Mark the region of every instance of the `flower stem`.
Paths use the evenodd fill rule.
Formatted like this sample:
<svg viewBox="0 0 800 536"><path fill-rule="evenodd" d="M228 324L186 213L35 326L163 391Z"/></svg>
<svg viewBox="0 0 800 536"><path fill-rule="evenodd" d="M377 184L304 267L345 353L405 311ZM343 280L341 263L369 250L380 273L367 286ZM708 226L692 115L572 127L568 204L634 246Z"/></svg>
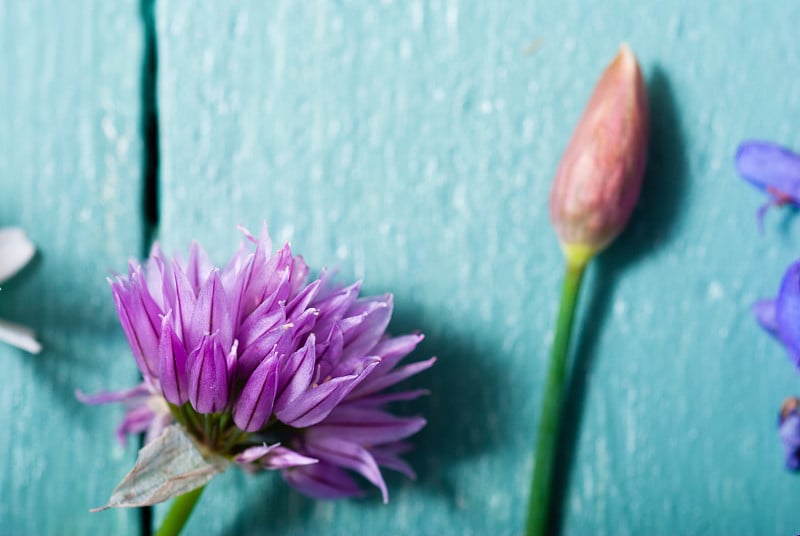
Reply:
<svg viewBox="0 0 800 536"><path fill-rule="evenodd" d="M588 259L568 259L566 265L566 270L547 379L542 405L542 411L537 438L526 528L526 536L540 536L546 534L551 492L554 456L561 415L570 338L573 320L582 279Z"/></svg>
<svg viewBox="0 0 800 536"><path fill-rule="evenodd" d="M161 526L155 534L155 536L177 536L181 531L206 486L202 486L185 494L179 496L175 499L163 521Z"/></svg>

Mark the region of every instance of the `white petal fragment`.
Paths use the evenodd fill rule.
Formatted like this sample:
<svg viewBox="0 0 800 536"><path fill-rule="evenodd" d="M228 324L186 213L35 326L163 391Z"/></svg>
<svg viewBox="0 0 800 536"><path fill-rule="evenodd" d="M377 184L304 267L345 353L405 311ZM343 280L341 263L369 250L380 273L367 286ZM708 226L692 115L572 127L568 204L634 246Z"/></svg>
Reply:
<svg viewBox="0 0 800 536"><path fill-rule="evenodd" d="M186 493L204 485L216 474L224 471L229 462L223 458L206 459L180 425L174 424L165 429L159 438L146 445L140 450L135 466L114 490L107 504L90 511L95 512L110 508L139 507L152 505Z"/></svg>
<svg viewBox="0 0 800 536"><path fill-rule="evenodd" d="M16 324L0 319L0 340L18 348L22 349L33 354L38 354L42 348L40 343L36 340L34 332L27 327Z"/></svg>
<svg viewBox="0 0 800 536"><path fill-rule="evenodd" d="M4 281L16 274L19 270L27 264L33 256L35 252L34 246L22 229L13 227L8 228L0 228L0 282Z"/></svg>

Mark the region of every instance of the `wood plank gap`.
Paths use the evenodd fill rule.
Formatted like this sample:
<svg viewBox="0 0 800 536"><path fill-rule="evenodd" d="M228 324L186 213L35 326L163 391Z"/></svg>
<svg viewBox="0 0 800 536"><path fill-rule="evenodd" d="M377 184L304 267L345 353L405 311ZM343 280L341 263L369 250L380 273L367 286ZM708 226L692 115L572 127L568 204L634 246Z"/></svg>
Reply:
<svg viewBox="0 0 800 536"><path fill-rule="evenodd" d="M144 38L144 55L142 69L142 103L143 107L142 122L142 128L144 139L144 188L143 197L144 227L143 256L147 255L156 235L159 219L159 167L160 161L157 92L157 79L158 61L154 10L155 6L155 0L141 0L141 13L143 18Z"/></svg>
<svg viewBox="0 0 800 536"><path fill-rule="evenodd" d="M144 42L144 51L142 67L141 87L142 109L142 131L144 140L143 161L143 171L144 175L142 205L143 215L143 238L141 256L146 258L156 235L159 216L159 139L157 93L157 77L158 61L154 11L155 7L155 0L141 0L141 15L143 20ZM140 511L141 535L151 536L153 532L153 507L142 507ZM144 445L145 437L143 433L139 439L140 446Z"/></svg>

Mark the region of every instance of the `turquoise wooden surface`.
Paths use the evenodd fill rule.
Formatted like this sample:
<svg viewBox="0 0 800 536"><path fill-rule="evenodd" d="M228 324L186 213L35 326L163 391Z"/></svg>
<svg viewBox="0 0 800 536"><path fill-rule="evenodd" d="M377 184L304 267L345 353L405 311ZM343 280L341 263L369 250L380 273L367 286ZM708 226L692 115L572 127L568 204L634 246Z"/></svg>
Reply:
<svg viewBox="0 0 800 536"><path fill-rule="evenodd" d="M25 229L38 248L37 256L19 275L1 285L0 316L35 328L45 349L35 356L0 345L3 384L0 395L0 532L13 535L140 534L137 511L118 511L105 515L91 515L87 509L102 503L134 455L115 443L113 435L120 408L90 408L79 403L73 394L76 387L89 392L125 386L136 380L136 372L120 333L105 277L111 269L124 269L127 256L138 254L142 247L140 100L143 40L138 0L115 2L0 2L0 50L2 127L0 131L0 226L18 225Z"/></svg>
<svg viewBox="0 0 800 536"><path fill-rule="evenodd" d="M795 253L796 229L770 213L766 236L757 234L753 213L761 199L737 179L730 163L738 141L756 135L799 146L796 22L800 10L794 3L615 2L251 2L231 3L164 2L158 5L159 97L162 135L161 236L171 248L201 236L221 260L233 247L235 221L254 227L266 218L278 240L290 240L313 266L340 265L343 278L363 278L369 292L395 291L395 331L419 328L428 335L416 357L440 356L438 366L415 383L432 388L431 398L412 407L430 417L413 459L420 481L391 480L392 502L314 503L286 491L276 477L251 480L233 473L213 483L189 532L317 534L517 534L522 524L540 392L556 306L561 260L547 220L546 200L556 163L596 78L623 39L639 54L650 88L653 120L651 155L642 202L628 233L593 266L580 317L580 353L568 415L575 432L561 472L565 534L780 534L799 529L800 521L792 494L800 481L783 470L773 422L782 397L792 393L798 381L779 348L758 331L747 310L755 297L775 291L782 269Z"/></svg>
<svg viewBox="0 0 800 536"><path fill-rule="evenodd" d="M395 292L394 333L419 329L428 335L414 357L439 356L438 365L410 383L431 388L432 396L403 409L429 417L411 459L420 476L416 483L390 476L391 503L383 506L375 493L363 501L313 502L287 489L275 473L252 477L231 471L211 483L186 531L191 534L520 534L530 473L532 448L560 281L561 258L547 218L546 200L555 166L596 78L624 39L637 51L650 89L653 132L642 200L629 229L590 271L578 320L578 355L567 414L571 431L559 472L564 534L792 534L800 529L794 497L800 478L784 471L774 423L781 399L797 392L798 379L779 347L758 329L747 310L755 298L774 293L784 268L797 255L800 232L795 216L770 212L763 237L753 218L761 197L736 178L731 162L737 143L745 137L762 137L800 148L800 58L795 37L800 8L795 2L563 2L353 1L203 3L171 0L156 3L160 146L159 237L171 251L197 237L221 263L237 244L236 223L255 228L268 219L276 242L290 240L312 267L339 266L342 280L363 279L367 293ZM37 358L0 347L7 387L1 393L0 525L17 534L140 533L138 515L128 510L89 514L130 467L135 447L123 450L112 441L120 409L82 407L71 391L131 386L137 376L103 278L143 249L141 95L144 28L138 2L18 3L0 1L5 129L0 130L1 224L24 226L40 248L39 258L0 293L0 316L35 326L46 348Z"/></svg>

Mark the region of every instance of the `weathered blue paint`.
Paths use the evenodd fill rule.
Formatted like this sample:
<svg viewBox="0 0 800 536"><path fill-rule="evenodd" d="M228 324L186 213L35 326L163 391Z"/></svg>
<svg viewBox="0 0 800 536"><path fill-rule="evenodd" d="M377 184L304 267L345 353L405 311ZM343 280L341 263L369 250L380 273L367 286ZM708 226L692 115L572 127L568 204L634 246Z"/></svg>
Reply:
<svg viewBox="0 0 800 536"><path fill-rule="evenodd" d="M339 265L343 279L363 278L369 292L394 291L396 332L418 328L428 335L416 356L439 355L438 366L414 383L432 387L432 397L409 408L430 417L413 456L419 482L391 478L391 504L383 507L377 499L317 504L285 490L276 474L254 479L232 473L212 483L189 532L239 534L516 534L521 530L540 395L556 307L562 260L548 223L546 200L556 163L596 78L624 39L638 52L651 91L653 126L651 154L642 201L629 230L591 269L578 326L578 356L568 414L573 446L561 471L565 534L788 534L800 528L794 493L800 480L784 471L773 421L782 397L797 391L798 379L777 346L758 330L747 309L755 297L772 293L800 235L795 221L769 213L765 236L759 236L753 216L760 197L736 178L730 162L739 139L757 135L799 147L800 89L796 23L800 10L795 3L576 2L333 2L160 3L158 13L160 118L163 156L161 236L170 247L182 247L192 238L202 239L220 260L234 248L236 222L255 227L266 218L277 240L290 240L313 266Z"/></svg>
<svg viewBox="0 0 800 536"><path fill-rule="evenodd" d="M128 256L137 254L142 246L141 192L140 89L142 38L138 0L114 2L0 2L0 103L2 123L0 130L0 226L22 226L39 248L36 258L23 272L1 286L0 316L35 327L45 350L37 357L0 345L3 385L0 398L0 533L17 535L140 534L137 511L90 514L88 509L102 503L133 459L133 452L121 449L112 436L122 409L84 407L74 397L76 387L89 392L132 385L137 376L117 321L105 278L111 269L123 270Z"/></svg>
<svg viewBox="0 0 800 536"><path fill-rule="evenodd" d="M800 148L800 56L795 39L800 7L792 2L491 1L199 2L158 1L159 105L161 137L160 236L170 250L198 237L221 262L237 242L235 223L256 228L267 218L276 241L289 240L313 267L338 265L343 280L361 278L368 293L395 292L395 333L419 328L428 335L415 357L440 356L436 367L412 383L433 389L429 398L405 408L430 418L411 458L420 475L416 483L390 477L391 503L384 507L375 494L363 501L313 502L287 490L276 474L253 478L233 471L212 482L186 532L198 534L517 534L521 530L539 402L560 283L561 258L547 218L546 200L555 166L594 82L623 39L639 54L650 91L654 125L643 199L630 228L591 270L578 320L575 373L566 418L573 431L560 470L564 534L791 534L800 528L793 492L800 480L784 471L773 421L782 398L797 392L798 378L776 344L758 330L747 309L754 298L774 293L784 267L796 254L800 231L794 217L770 212L763 237L754 223L760 195L736 179L730 159L744 137L764 137ZM0 62L5 72L0 95L7 126L0 131L0 224L25 226L42 251L32 266L2 289L0 315L30 324L39 330L47 352L35 358L1 347L5 384L1 397L0 523L16 534L138 533L137 514L125 511L88 515L130 466L134 449L122 450L110 440L120 410L81 407L71 390L128 386L136 376L102 276L142 248L140 100L142 33L138 2L38 2L0 2Z"/></svg>

